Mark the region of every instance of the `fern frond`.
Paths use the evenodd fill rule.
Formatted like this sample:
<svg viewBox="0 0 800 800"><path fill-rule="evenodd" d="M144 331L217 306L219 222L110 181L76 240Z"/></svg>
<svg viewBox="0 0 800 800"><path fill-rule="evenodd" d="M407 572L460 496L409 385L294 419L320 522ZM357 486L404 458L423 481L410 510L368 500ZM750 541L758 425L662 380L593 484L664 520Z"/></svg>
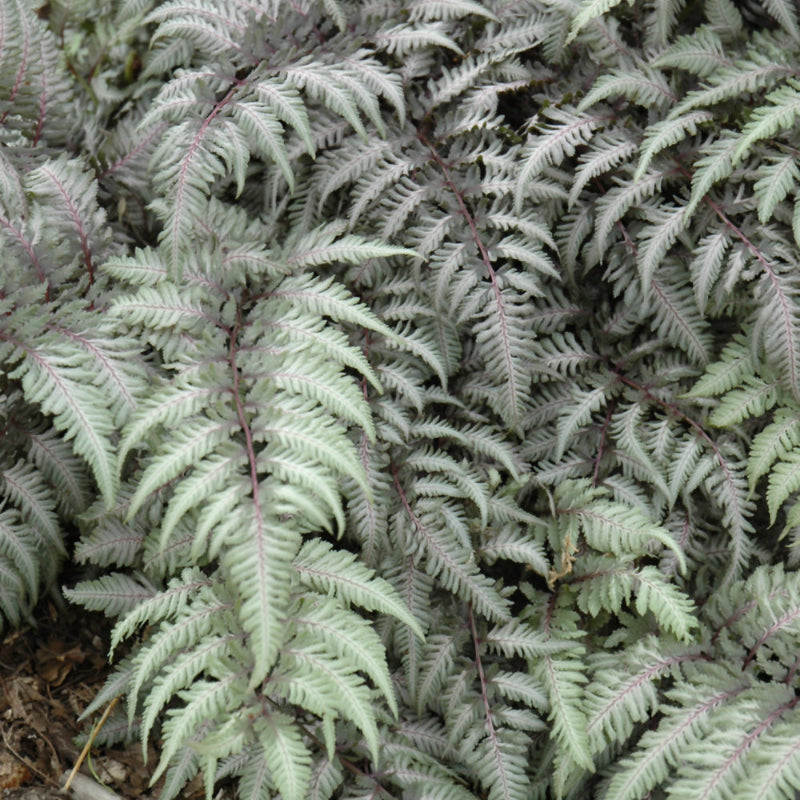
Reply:
<svg viewBox="0 0 800 800"><path fill-rule="evenodd" d="M556 166L567 156L573 155L579 146L587 143L595 130L603 122L602 117L571 113L555 109L549 109L544 112L544 117L548 122L536 123L541 133L530 140L522 151L523 166L518 175L515 190L515 209L518 213L522 206L523 199L527 194L527 184L541 173L546 166Z"/></svg>
<svg viewBox="0 0 800 800"><path fill-rule="evenodd" d="M304 742L300 731L291 717L282 713L274 712L258 718L254 724L255 732L263 747L264 757L276 787L287 800L302 800L306 799L311 777L311 756Z"/></svg>
<svg viewBox="0 0 800 800"><path fill-rule="evenodd" d="M647 214L649 224L641 233L642 245L639 249L637 263L644 291L647 292L651 287L651 282L656 272L657 267L664 262L666 254L685 230L684 209L679 206L671 206L667 205Z"/></svg>
<svg viewBox="0 0 800 800"><path fill-rule="evenodd" d="M485 636L483 641L491 649L499 651L509 657L519 656L531 659L563 651L569 648L570 644L562 640L552 639L529 626L524 623L512 622L499 627L490 629Z"/></svg>
<svg viewBox="0 0 800 800"><path fill-rule="evenodd" d="M754 110L752 117L743 130L732 157L734 166L746 155L754 143L760 140L774 136L778 132L789 128L794 124L795 118L800 111L800 92L790 83L768 94L765 98L772 106L763 106Z"/></svg>
<svg viewBox="0 0 800 800"><path fill-rule="evenodd" d="M689 268L698 309L703 312L707 309L712 288L717 280L731 244L728 234L724 230L710 233L697 244Z"/></svg>
<svg viewBox="0 0 800 800"><path fill-rule="evenodd" d="M604 793L605 797L623 800L641 797L666 778L670 770L676 766L682 754L698 743L708 730L710 713L717 707L741 693L747 686L728 670L712 669L717 688L711 689L704 684L697 686L688 685L670 694L683 700L683 706L665 705L662 709L664 716L657 730L645 732L642 738L642 745L646 745L633 756L624 759L608 783Z"/></svg>
<svg viewBox="0 0 800 800"><path fill-rule="evenodd" d="M353 555L343 551L334 551L331 546L320 540L310 540L303 545L295 560L294 567L302 581L321 592L327 593L334 592L346 603L354 603L370 610L378 610L396 617L410 627L420 638L425 638L422 630L406 608L396 597L392 588L385 580L375 577L372 570L356 564Z"/></svg>
<svg viewBox="0 0 800 800"><path fill-rule="evenodd" d="M78 583L75 587L65 590L65 594L72 602L79 603L90 610L102 611L109 617L118 616L128 613L141 603L154 597L155 588L148 581L136 578L128 574L111 572L100 578Z"/></svg>
<svg viewBox="0 0 800 800"><path fill-rule="evenodd" d="M233 707L236 702L236 697L243 689L241 675L234 673L218 681L202 680L195 682L192 687L181 692L180 696L185 704L182 708L170 710L163 727L165 743L160 760L150 780L154 783L165 771L184 743L200 728L203 721L220 717L224 711Z"/></svg>
<svg viewBox="0 0 800 800"><path fill-rule="evenodd" d="M574 762L590 772L594 771L594 764L591 757L587 733L587 719L582 707L584 688L587 678L583 667L578 659L567 654L567 657L557 658L547 656L543 659L535 673L548 689L551 710L549 718L553 726L553 734L556 742L569 756Z"/></svg>
<svg viewBox="0 0 800 800"><path fill-rule="evenodd" d="M670 583L666 583L656 567L643 567L635 573L638 584L636 596L636 606L639 613L652 612L662 626L673 633L675 637L684 641L691 638L691 630L698 626L694 614L695 607L691 600L683 593Z"/></svg>
<svg viewBox="0 0 800 800"><path fill-rule="evenodd" d="M167 618L175 618L186 606L191 597L200 589L211 585L210 581L204 577L200 571L195 569L186 569L180 577L171 580L166 589L145 599L129 612L115 625L111 642L111 653L122 640L131 636L137 627L145 623L153 624Z"/></svg>
<svg viewBox="0 0 800 800"><path fill-rule="evenodd" d="M713 142L706 144L704 148L705 155L695 161L695 169L692 179L692 193L689 203L686 208L686 217L691 216L699 205L705 198L712 186L730 176L734 170L733 154L737 145L736 140L733 136L724 136Z"/></svg>
<svg viewBox="0 0 800 800"><path fill-rule="evenodd" d="M44 413L53 415L53 425L74 443L75 452L87 461L101 490L107 506L111 505L117 486L116 461L110 439L114 426L111 414L101 392L92 383L93 374L82 364L75 364L74 351L54 344L48 347L25 348L23 362L9 375L13 378L20 378L27 400L39 405Z"/></svg>
<svg viewBox="0 0 800 800"><path fill-rule="evenodd" d="M800 27L798 27L797 10L793 5L783 0L764 0L764 4L769 14L796 40L800 40Z"/></svg>
<svg viewBox="0 0 800 800"><path fill-rule="evenodd" d="M360 677L347 664L343 664L337 659L316 651L313 647L287 647L283 651L289 658L277 675L286 679L289 669L296 667L298 671L295 681L305 682L297 695L290 695L290 702L299 702L322 717L331 716L331 708L319 708L310 696L316 687L308 685L310 673L315 676L319 685L330 698L334 718L337 713L353 721L365 737L370 755L375 762L379 761L378 750L379 736L374 708L370 700L370 693ZM332 741L330 747L332 753L333 747Z"/></svg>
<svg viewBox="0 0 800 800"><path fill-rule="evenodd" d="M265 516L256 497L251 502L238 533L232 535L222 557L222 564L229 574L230 580L240 590L243 599L238 609L238 617L243 628L250 636L250 646L254 661L249 680L251 689L262 682L278 657L284 633L284 623L288 610L292 576L292 562L300 547L300 535L292 524Z"/></svg>
<svg viewBox="0 0 800 800"><path fill-rule="evenodd" d="M786 197L791 191L794 195L795 188L800 181L800 171L796 165L794 154L783 158L772 157L760 171L761 175L754 185L754 195L758 202L758 213L759 221L763 224L767 223L772 216L776 208Z"/></svg>
<svg viewBox="0 0 800 800"><path fill-rule="evenodd" d="M464 53L455 41L445 33L445 26L435 24L419 25L399 24L389 28L384 28L373 35L377 48L400 58L406 57L416 50L420 50L430 46L445 48L459 55Z"/></svg>
<svg viewBox="0 0 800 800"><path fill-rule="evenodd" d="M669 273L670 264L666 263L661 265L664 279L650 279L650 293L653 315L651 326L656 333L669 338L677 343L695 363L706 364L711 343L710 332L693 301L691 286L680 278Z"/></svg>
<svg viewBox="0 0 800 800"><path fill-rule="evenodd" d="M597 551L629 552L633 554L646 552L647 540L656 540L675 553L682 569L686 569L683 552L667 530L649 521L633 509L620 504L607 501L596 501L586 507L571 508L564 512L577 517L587 542Z"/></svg>
<svg viewBox="0 0 800 800"><path fill-rule="evenodd" d="M578 12L573 19L565 44L569 45L575 38L579 32L593 21L601 16L619 4L620 0L584 0Z"/></svg>
<svg viewBox="0 0 800 800"><path fill-rule="evenodd" d="M583 112L600 102L612 96L620 95L637 104L646 107L663 105L670 102L675 102L677 98L670 89L666 81L660 73L645 66L640 66L641 73L632 73L628 71L613 71L599 78L592 88L581 101L577 107L579 112Z"/></svg>
<svg viewBox="0 0 800 800"><path fill-rule="evenodd" d="M706 7L706 13L709 20L712 25L716 30L720 30L729 35L736 35L741 31L743 23L742 17L735 5L729 0L710 0Z"/></svg>
<svg viewBox="0 0 800 800"><path fill-rule="evenodd" d="M607 740L623 742L633 734L636 724L645 722L652 718L658 706L657 681L661 678L680 677L679 665L698 657L684 649L674 650L659 643L653 635L643 638L627 652L624 663L620 663L619 657L608 654L598 654L593 660L592 678L586 689L586 702L588 718L587 732L593 753L597 753Z"/></svg>
<svg viewBox="0 0 800 800"><path fill-rule="evenodd" d="M157 674L153 682L153 690L144 698L141 722L141 738L143 742L148 738L167 702L181 691L190 687L203 672L213 667L230 650L232 643L242 640L242 634L233 633L220 636L215 632L204 637L195 642L193 647L182 650Z"/></svg>
<svg viewBox="0 0 800 800"><path fill-rule="evenodd" d="M627 184L617 181L620 185L607 192L597 203L595 223L595 239L600 255L604 253L608 245L607 241L612 229L630 208L641 203L660 189L664 176L662 172L656 171L646 174L639 182Z"/></svg>
<svg viewBox="0 0 800 800"><path fill-rule="evenodd" d="M452 19L472 15L483 17L494 21L498 21L494 14L488 9L473 0L424 0L415 5L410 16L412 20Z"/></svg>
<svg viewBox="0 0 800 800"><path fill-rule="evenodd" d="M217 421L197 419L183 425L169 447L161 450L158 460L151 463L146 469L130 502L127 515L128 521L134 516L153 492L174 479L189 467L210 455L237 430L229 424Z"/></svg>
<svg viewBox="0 0 800 800"><path fill-rule="evenodd" d="M788 713L783 720L778 721L760 736L759 747L747 763L754 772L747 776L737 791L737 798L751 797L755 800L763 800L783 794L787 796L796 791L800 782L800 777L797 773L797 757L798 743L793 734L796 718L796 713Z"/></svg>
<svg viewBox="0 0 800 800"><path fill-rule="evenodd" d="M785 459L796 447L800 446L800 419L795 412L787 408L779 408L774 415L773 421L754 437L750 450L747 467L748 480L752 491L760 478L769 472L775 461Z"/></svg>
<svg viewBox="0 0 800 800"><path fill-rule="evenodd" d="M770 522L774 524L779 509L792 493L800 489L800 452L792 450L770 470L769 483L766 497L770 515Z"/></svg>
<svg viewBox="0 0 800 800"><path fill-rule="evenodd" d="M529 796L529 781L525 769L528 740L524 735L506 733L501 740L490 733L479 745L473 756L475 767L475 771L484 786L488 786L488 799L493 800L521 800Z"/></svg>
<svg viewBox="0 0 800 800"><path fill-rule="evenodd" d="M608 400L607 385L602 385L596 388L578 393L574 392L574 398L572 403L565 407L559 417L556 455L558 459L566 452L570 439L576 435L580 429L589 423L593 414L605 406Z"/></svg>
<svg viewBox="0 0 800 800"><path fill-rule="evenodd" d="M700 77L706 77L721 67L730 67L731 63L725 52L724 43L713 27L701 26L691 34L677 37L668 50L658 55L652 65L659 69L668 68L681 68L692 72ZM738 12L731 4L729 9L725 8L724 19L734 19ZM712 12L706 11L709 16Z"/></svg>
<svg viewBox="0 0 800 800"><path fill-rule="evenodd" d="M777 401L778 397L775 384L750 376L745 378L744 388L733 389L724 396L709 418L710 424L722 427L731 427L750 417L764 415Z"/></svg>
<svg viewBox="0 0 800 800"><path fill-rule="evenodd" d="M155 329L167 329L196 330L212 321L209 314L197 303L192 302L191 295L182 297L180 292L173 284L161 285L158 290L148 287L142 287L134 294L128 297L117 298L112 305L112 313L125 317L131 324L139 324Z"/></svg>
<svg viewBox="0 0 800 800"><path fill-rule="evenodd" d="M646 172L653 158L663 150L676 144L687 136L695 136L699 126L713 119L713 115L706 111L695 111L673 119L667 119L649 126L642 141L640 158L633 180L639 180Z"/></svg>
<svg viewBox="0 0 800 800"><path fill-rule="evenodd" d="M570 208L577 203L581 193L591 181L629 159L636 151L636 145L629 141L598 136L590 143L590 149L579 157L580 165L576 171L575 179L570 190L568 201ZM642 176L637 172L636 179ZM645 161L643 155L641 163Z"/></svg>
<svg viewBox="0 0 800 800"><path fill-rule="evenodd" d="M497 591L492 581L481 573L475 565L471 550L464 548L462 544L448 535L448 527L441 524L439 501L418 502L413 509L405 496L403 503L403 515L411 525L403 529L406 539L415 532L416 543L408 549L415 551L423 549L427 557L426 569L446 588L463 594L483 616L496 620L505 620L509 618L508 603ZM401 497L406 495L403 490Z"/></svg>
<svg viewBox="0 0 800 800"><path fill-rule="evenodd" d="M444 686L454 665L455 659L466 640L466 631L451 635L442 634L430 637L426 641L419 667L419 680L416 692L416 707L421 715L426 704L438 697Z"/></svg>
<svg viewBox="0 0 800 800"><path fill-rule="evenodd" d="M771 60L770 55L753 51L748 54L749 59L736 62L733 66L720 69L716 71L706 87L689 92L682 102L678 103L669 114L669 118L677 118L699 107L710 106L735 98L746 92L754 92L775 83L783 77L791 74L791 69L785 64L778 61Z"/></svg>
<svg viewBox="0 0 800 800"><path fill-rule="evenodd" d="M505 559L528 566L539 574L545 576L549 573L549 566L546 560L542 545L533 538L523 537L511 525L486 538L488 539L477 551L483 559L490 564L500 558Z"/></svg>
<svg viewBox="0 0 800 800"><path fill-rule="evenodd" d="M740 384L747 375L751 375L755 370L750 348L745 338L739 335L725 346L720 356L720 360L709 365L706 370L706 374L700 378L686 395L688 397L708 397L724 394Z"/></svg>
<svg viewBox="0 0 800 800"><path fill-rule="evenodd" d="M31 465L23 461L18 462L0 473L0 495L17 509L21 518L30 528L41 551L37 559L37 569L41 567L45 571L48 582L53 579L55 561L65 555L62 531L55 510L53 492L43 480L40 472Z"/></svg>

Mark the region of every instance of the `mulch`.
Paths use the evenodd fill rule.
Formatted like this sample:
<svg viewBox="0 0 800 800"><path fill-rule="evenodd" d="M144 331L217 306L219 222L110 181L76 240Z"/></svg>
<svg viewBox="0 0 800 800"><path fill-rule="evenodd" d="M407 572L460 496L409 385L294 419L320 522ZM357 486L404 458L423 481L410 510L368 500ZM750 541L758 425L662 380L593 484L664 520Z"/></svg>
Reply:
<svg viewBox="0 0 800 800"><path fill-rule="evenodd" d="M65 795L59 791L65 774L72 770L96 719L79 722L78 718L102 687L111 668L106 657L111 625L103 616L72 607L58 608L51 602L44 601L37 610L37 625L1 632L0 651L0 799L9 800L64 800ZM159 759L152 745L145 765L140 742L132 741L105 749L94 746L80 770L98 787L100 797L104 788L123 800L138 800L159 794L149 784L149 775ZM183 798L203 797L202 786L190 784L182 794ZM80 791L73 789L70 796L80 800ZM89 780L83 780L83 787L91 786Z"/></svg>

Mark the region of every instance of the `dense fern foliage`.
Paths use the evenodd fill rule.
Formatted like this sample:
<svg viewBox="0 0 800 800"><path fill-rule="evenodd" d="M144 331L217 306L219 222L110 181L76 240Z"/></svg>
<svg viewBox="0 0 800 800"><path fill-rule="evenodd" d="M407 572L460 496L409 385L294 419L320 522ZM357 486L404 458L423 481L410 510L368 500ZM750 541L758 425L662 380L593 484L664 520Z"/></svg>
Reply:
<svg viewBox="0 0 800 800"><path fill-rule="evenodd" d="M202 772L210 797L224 779L243 798L550 799L780 800L800 792L800 158L800 20L790 0L651 0L383 0L119 0L36 3L0 0L0 235L3 257L0 315L0 613L13 626L30 619L39 592L57 587L59 566L68 552L94 576L64 590L69 600L114 618L112 675L86 716L122 695L124 708L101 735L161 742L152 775L167 800Z"/></svg>

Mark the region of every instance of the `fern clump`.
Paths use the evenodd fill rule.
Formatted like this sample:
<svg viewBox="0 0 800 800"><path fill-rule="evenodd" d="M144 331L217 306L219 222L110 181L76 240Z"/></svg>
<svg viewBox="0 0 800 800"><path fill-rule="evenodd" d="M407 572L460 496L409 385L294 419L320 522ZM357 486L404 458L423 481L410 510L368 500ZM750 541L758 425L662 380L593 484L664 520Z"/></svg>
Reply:
<svg viewBox="0 0 800 800"><path fill-rule="evenodd" d="M54 589L67 550L94 574L64 591L69 600L113 618L113 673L86 715L121 695L126 701L110 731L161 744L152 777L167 800L202 772L209 796L228 777L241 797L295 800L355 797L516 800L535 798L790 799L800 786L796 715L800 539L800 222L797 155L800 31L795 7L784 1L688 4L586 0L246 3L239 0L31 4L1 0L0 74L9 90L0 104L0 235L5 256L1 303L0 614L12 625L29 618L40 591Z"/></svg>

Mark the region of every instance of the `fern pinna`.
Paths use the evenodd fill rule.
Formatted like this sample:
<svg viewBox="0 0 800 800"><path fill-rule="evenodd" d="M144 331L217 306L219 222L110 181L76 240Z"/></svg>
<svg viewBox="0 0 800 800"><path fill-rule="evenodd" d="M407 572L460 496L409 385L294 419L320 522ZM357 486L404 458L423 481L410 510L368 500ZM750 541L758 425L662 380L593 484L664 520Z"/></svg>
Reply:
<svg viewBox="0 0 800 800"><path fill-rule="evenodd" d="M95 575L64 591L69 599L114 618L112 675L86 716L122 694L127 706L102 734L161 743L151 777L167 800L201 772L210 797L218 784L244 798L425 798L429 800L563 798L791 798L800 787L797 693L800 440L797 153L800 35L796 10L787 0L679 2L440 0L253 2L226 0L42 3L1 0L0 77L9 90L0 102L0 235L3 245L0 416L0 612L13 625L29 618L41 590L53 590L67 548Z"/></svg>

